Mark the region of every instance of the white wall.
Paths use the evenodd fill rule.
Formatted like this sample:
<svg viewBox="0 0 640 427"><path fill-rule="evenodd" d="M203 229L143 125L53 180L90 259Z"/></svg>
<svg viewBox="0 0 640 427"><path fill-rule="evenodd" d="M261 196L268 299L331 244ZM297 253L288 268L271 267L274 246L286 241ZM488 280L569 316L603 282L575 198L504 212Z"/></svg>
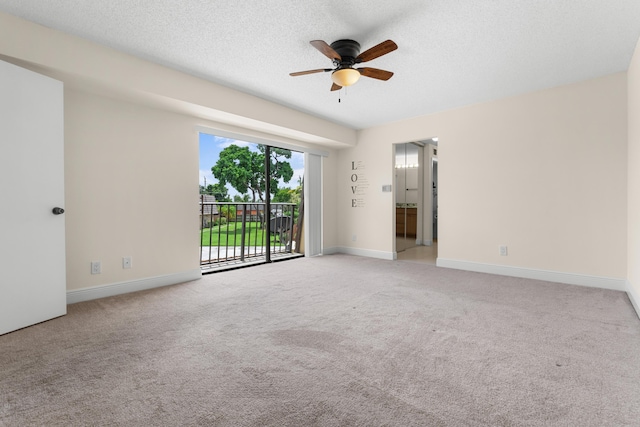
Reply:
<svg viewBox="0 0 640 427"><path fill-rule="evenodd" d="M640 41L636 48L628 73L628 195L628 212L627 217L628 223L627 267L628 291L637 311L640 316Z"/></svg>
<svg viewBox="0 0 640 427"><path fill-rule="evenodd" d="M379 191L380 184L392 182L392 144L439 136L439 221L438 252L441 259L566 273L622 280L626 277L626 200L627 160L626 73L620 73L603 78L418 118L360 131L358 146L340 151L338 205L342 222L340 246L352 252L364 247L383 255L392 251L392 202L388 195ZM350 208L349 181L351 160L363 160L371 176L371 191L365 209ZM503 258L497 254L500 244L508 245L509 255ZM359 240L353 243L349 238L355 232Z"/></svg>

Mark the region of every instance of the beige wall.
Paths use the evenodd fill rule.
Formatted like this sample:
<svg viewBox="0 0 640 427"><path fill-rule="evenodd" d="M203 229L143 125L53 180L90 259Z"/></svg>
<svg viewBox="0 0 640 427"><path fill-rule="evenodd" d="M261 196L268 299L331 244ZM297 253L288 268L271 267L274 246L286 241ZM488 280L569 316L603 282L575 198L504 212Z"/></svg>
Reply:
<svg viewBox="0 0 640 427"><path fill-rule="evenodd" d="M640 41L636 48L628 73L628 216L627 277L629 284L629 291L640 315Z"/></svg>
<svg viewBox="0 0 640 427"><path fill-rule="evenodd" d="M394 161L392 147L388 140L381 142L373 142L362 136L356 149L340 150L337 165L337 200L339 223L339 247L359 249L354 254L387 258L393 244L392 239L395 235L395 229L392 225L392 216L395 209L395 200L391 192L382 193L382 186L392 184L392 178ZM354 196L353 187L358 187L357 191L364 191L364 194ZM357 207L352 206L355 197ZM358 167L354 171L354 163Z"/></svg>
<svg viewBox="0 0 640 427"><path fill-rule="evenodd" d="M340 151L338 207L342 223L340 247L373 249L383 254L391 252L393 247L392 195L381 192L380 186L392 182L392 144L438 136L439 140L439 257L445 259L620 279L626 277L626 154L627 146L626 73L620 73L603 78L465 108L417 118L361 131L357 147ZM354 160L364 161L371 177L371 187L365 208L351 208L349 191L350 162ZM500 244L508 245L509 255L503 258L497 254ZM358 235L358 242L351 242L352 233Z"/></svg>
<svg viewBox="0 0 640 427"><path fill-rule="evenodd" d="M199 268L197 199L198 195L198 135L190 121L181 116L70 90L65 90L65 185L67 268L67 286L69 290L176 273ZM102 261L102 275L90 275L89 261ZM122 259L125 255L133 257L133 269L122 269Z"/></svg>

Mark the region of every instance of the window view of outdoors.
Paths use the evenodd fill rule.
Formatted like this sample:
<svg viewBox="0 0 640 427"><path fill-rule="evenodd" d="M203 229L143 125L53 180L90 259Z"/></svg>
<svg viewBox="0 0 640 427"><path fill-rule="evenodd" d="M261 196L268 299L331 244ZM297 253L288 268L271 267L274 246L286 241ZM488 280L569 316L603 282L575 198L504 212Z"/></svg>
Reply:
<svg viewBox="0 0 640 427"><path fill-rule="evenodd" d="M302 236L303 218L303 193L304 157L302 153L269 146L270 173L269 179L270 213L265 214L267 200L265 162L267 146L206 134L200 134L200 217L201 265L204 270L235 267L243 263L269 261L271 257L286 257L297 256L303 252Z"/></svg>

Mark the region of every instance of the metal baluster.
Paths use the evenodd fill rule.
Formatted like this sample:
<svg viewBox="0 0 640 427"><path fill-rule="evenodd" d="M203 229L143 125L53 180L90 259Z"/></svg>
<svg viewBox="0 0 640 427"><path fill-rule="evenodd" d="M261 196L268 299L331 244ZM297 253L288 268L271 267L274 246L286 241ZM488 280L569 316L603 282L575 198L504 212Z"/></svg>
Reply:
<svg viewBox="0 0 640 427"><path fill-rule="evenodd" d="M242 224L241 231L242 229L241 240L241 261L245 261L245 244L246 222L246 204L242 203Z"/></svg>

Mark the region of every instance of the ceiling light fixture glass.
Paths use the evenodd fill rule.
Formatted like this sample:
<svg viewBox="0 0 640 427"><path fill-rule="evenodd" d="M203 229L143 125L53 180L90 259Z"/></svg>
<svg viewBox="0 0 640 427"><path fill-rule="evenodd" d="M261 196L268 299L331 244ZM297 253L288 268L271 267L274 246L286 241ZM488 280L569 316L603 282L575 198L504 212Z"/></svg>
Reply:
<svg viewBox="0 0 640 427"><path fill-rule="evenodd" d="M358 81L360 77L360 72L355 69L351 68L344 68L336 70L332 73L331 77L334 83L338 85L343 87L352 85Z"/></svg>

